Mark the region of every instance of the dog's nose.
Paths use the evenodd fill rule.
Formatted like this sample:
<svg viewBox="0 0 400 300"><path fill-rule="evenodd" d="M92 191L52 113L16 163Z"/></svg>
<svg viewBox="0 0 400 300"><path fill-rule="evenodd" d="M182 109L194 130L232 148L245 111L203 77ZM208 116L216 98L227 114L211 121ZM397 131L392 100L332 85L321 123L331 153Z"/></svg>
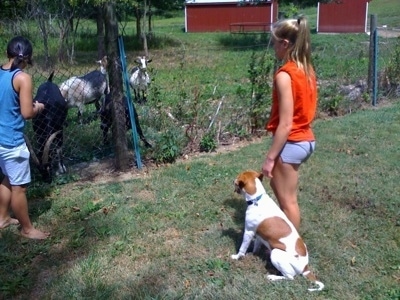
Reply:
<svg viewBox="0 0 400 300"><path fill-rule="evenodd" d="M241 194L241 190L239 186L235 184L234 188L234 192L239 193L237 194Z"/></svg>

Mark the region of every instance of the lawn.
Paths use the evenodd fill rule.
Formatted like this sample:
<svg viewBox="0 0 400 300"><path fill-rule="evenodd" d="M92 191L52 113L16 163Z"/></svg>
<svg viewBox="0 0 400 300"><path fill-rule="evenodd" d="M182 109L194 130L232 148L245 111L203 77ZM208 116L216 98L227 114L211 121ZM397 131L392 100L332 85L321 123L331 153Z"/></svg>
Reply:
<svg viewBox="0 0 400 300"><path fill-rule="evenodd" d="M259 299L400 299L400 188L398 182L400 174L400 99L387 99L381 94L377 107L371 107L367 100L350 114L332 118L323 115L314 124L317 141L316 153L301 168L299 199L302 216L301 233L309 249L311 266L326 288L320 293L307 293L308 282L302 277L292 281L270 283L264 276L273 270L266 255L248 255L241 261L231 261L230 255L236 253L241 242L246 204L240 196L234 194L232 183L238 172L247 169L259 169L271 139L264 135L249 137L247 141L220 148L209 154L190 153L173 164L158 165L152 164L123 174L112 172L112 167L104 169L103 180L74 175L51 185L32 186L28 193L31 217L37 227L51 232L51 237L44 241L30 241L19 236L17 227L0 230L0 299L243 299L249 297ZM181 31L182 18L174 18L155 24L156 35L170 38L175 43L153 51L153 92L158 89L161 95L160 109L173 109L173 115L195 113L197 108L193 105L195 90L199 90L204 106L204 124L208 125L220 99L225 100L218 118L233 119L235 113L240 114L241 108L229 101L241 101L240 91L248 88L248 66L252 52L263 53L269 40L264 37L229 37L225 34L186 34ZM318 79L333 85L353 83L366 75L369 37L365 35L312 35ZM88 156L87 161L99 163L93 149L98 149L99 142L89 142L98 130L98 124L90 124L82 130L74 124L71 116L68 132L68 147L78 145L71 156ZM398 9L398 1L375 0L370 3L370 12L378 14L379 24L400 25L392 13ZM380 43L380 67L384 67L393 51L394 38ZM160 114L142 122L151 136ZM152 107L139 107L141 117L154 113ZM320 94L335 98L338 92L333 89ZM181 99L186 106L171 107ZM266 180L264 186L271 195L269 186ZM170 128L180 128L174 122ZM136 54L129 51L130 58Z"/></svg>
<svg viewBox="0 0 400 300"><path fill-rule="evenodd" d="M241 197L233 193L232 179L243 169L259 169L266 149L271 141L268 137L255 140L247 146L233 151L202 155L159 168L148 169L126 181L101 184L88 181L58 186L42 195L31 195L30 212L37 227L51 230L51 238L45 241L29 241L19 237L16 228L2 229L0 243L2 268L0 272L0 290L3 298L31 299L242 299L246 295L260 299L396 299L400 296L399 281L400 276L399 231L400 189L398 183L400 164L400 101L387 106L365 110L342 117L316 121L315 130L318 141L316 154L302 167L299 198L303 218L301 232L309 248L311 266L327 287L324 291L312 294L306 291L308 283L300 277L293 281L272 283L266 281L265 274L272 270L265 255L255 256L250 254L240 261L232 261L229 256L236 252L241 241L245 204ZM263 183L269 191L268 182Z"/></svg>

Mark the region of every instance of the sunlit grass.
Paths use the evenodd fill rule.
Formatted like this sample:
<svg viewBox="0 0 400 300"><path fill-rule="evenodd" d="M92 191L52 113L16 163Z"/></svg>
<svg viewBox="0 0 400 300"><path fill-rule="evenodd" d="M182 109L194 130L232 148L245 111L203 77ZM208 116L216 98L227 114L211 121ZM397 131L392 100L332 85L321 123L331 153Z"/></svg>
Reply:
<svg viewBox="0 0 400 300"><path fill-rule="evenodd" d="M0 273L2 295L19 295L24 299L33 293L42 299L80 298L90 295L95 299L174 299L179 298L240 299L245 293L263 299L266 290L277 299L396 299L400 292L397 281L400 263L398 253L400 238L398 227L400 201L398 181L400 167L399 142L400 106L398 102L391 106L363 111L343 117L316 121L317 151L301 170L299 200L302 213L301 231L310 251L310 264L327 287L323 292L311 294L306 291L307 283L302 277L290 282L268 283L264 276L271 267L266 266L266 256L249 256L239 262L230 260L230 255L236 251L241 241L245 204L242 198L233 192L232 179L243 169L259 169L270 139L266 138L237 151L207 155L149 171L140 178L108 184L83 183L61 186L38 199L33 200L33 219L39 227L44 227L53 233L49 241L39 242L26 241L17 236L16 228L2 229L0 242L2 269ZM269 192L268 182L263 182Z"/></svg>
<svg viewBox="0 0 400 300"><path fill-rule="evenodd" d="M311 266L327 287L322 293L311 294L306 291L308 283L300 277L294 281L274 283L267 282L264 276L271 269L265 256L247 256L243 261L230 261L230 255L236 252L241 242L245 205L244 201L233 193L232 180L239 171L250 168L259 169L271 139L265 137L242 149L226 153L219 152L181 161L175 164L137 171L139 175L126 182L101 183L82 181L77 177L70 184L34 187L28 191L31 218L37 227L52 231L48 241L29 241L19 237L17 229L12 227L0 231L0 299L241 299L245 297L260 299L397 299L400 295L399 283L400 273L399 247L400 191L398 182L400 166L400 103L394 102L388 106L361 111L342 117L316 121L317 150L308 162L301 167L299 201L302 213L301 232L309 248ZM227 34L187 34L182 31L182 17L155 21L155 33L177 41L174 46L153 50L152 75L164 96L163 101L174 104L182 87L199 88L212 111L216 109L214 100L226 95L226 107L238 88L247 84L248 63L254 44L249 37L231 37ZM365 76L368 35L322 35L312 34L312 40L319 79L350 83ZM99 147L101 138L98 120L81 128L76 125L76 110L70 110L66 150L73 160L97 160L95 145ZM94 67L93 50L80 57L79 64L57 69L56 83L72 75L82 74ZM380 54L390 55L392 39L381 44ZM370 10L383 8L382 1L370 1ZM35 85L48 78L47 70L42 77L35 75ZM261 51L263 37L253 37L258 43L255 51ZM142 107L140 116L147 116L149 108ZM41 72L40 66L35 66L29 72ZM76 136L83 137L83 142L72 140ZM136 55L132 47L129 57ZM264 186L270 191L267 181Z"/></svg>

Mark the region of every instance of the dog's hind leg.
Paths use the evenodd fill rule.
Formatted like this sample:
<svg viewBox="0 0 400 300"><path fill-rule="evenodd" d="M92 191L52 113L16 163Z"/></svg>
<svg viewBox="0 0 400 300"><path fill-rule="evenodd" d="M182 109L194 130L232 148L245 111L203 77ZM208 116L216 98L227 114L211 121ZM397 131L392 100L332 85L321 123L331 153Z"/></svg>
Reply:
<svg viewBox="0 0 400 300"><path fill-rule="evenodd" d="M322 282L318 281L315 275L314 274L311 270L310 271L307 265L305 269L305 271L301 274L305 277L311 281L315 286L316 287L308 288L308 291L320 291L324 288L324 284Z"/></svg>
<svg viewBox="0 0 400 300"><path fill-rule="evenodd" d="M271 251L271 255L270 256L272 264L274 265L277 270L281 272L283 276L275 275L267 275L267 278L272 281L279 280L288 279L292 280L298 273L294 267L292 262L294 258L293 255L290 254L280 249L275 248Z"/></svg>
<svg viewBox="0 0 400 300"><path fill-rule="evenodd" d="M257 235L254 241L253 250L253 252L252 250L253 254L257 254L259 251L261 247L262 242L260 238Z"/></svg>

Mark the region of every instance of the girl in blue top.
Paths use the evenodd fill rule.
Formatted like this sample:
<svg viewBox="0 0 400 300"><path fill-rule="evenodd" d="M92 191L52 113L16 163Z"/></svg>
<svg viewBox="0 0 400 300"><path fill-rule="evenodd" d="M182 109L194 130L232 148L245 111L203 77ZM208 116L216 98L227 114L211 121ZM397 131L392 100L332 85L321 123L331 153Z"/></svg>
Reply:
<svg viewBox="0 0 400 300"><path fill-rule="evenodd" d="M44 105L37 102L33 103L32 92L33 86L31 76L22 70L29 64L32 65L32 45L26 38L18 36L10 40L7 46L7 52L8 62L4 64L0 67L0 167L4 177L0 185L0 230L10 225L21 225L21 235L28 238L35 239L44 239L48 237L49 233L43 232L35 228L29 219L26 191L27 185L31 180L29 160L30 154L25 143L23 135L25 124L25 120L33 118L44 109ZM9 217L9 211L10 207L17 219Z"/></svg>

